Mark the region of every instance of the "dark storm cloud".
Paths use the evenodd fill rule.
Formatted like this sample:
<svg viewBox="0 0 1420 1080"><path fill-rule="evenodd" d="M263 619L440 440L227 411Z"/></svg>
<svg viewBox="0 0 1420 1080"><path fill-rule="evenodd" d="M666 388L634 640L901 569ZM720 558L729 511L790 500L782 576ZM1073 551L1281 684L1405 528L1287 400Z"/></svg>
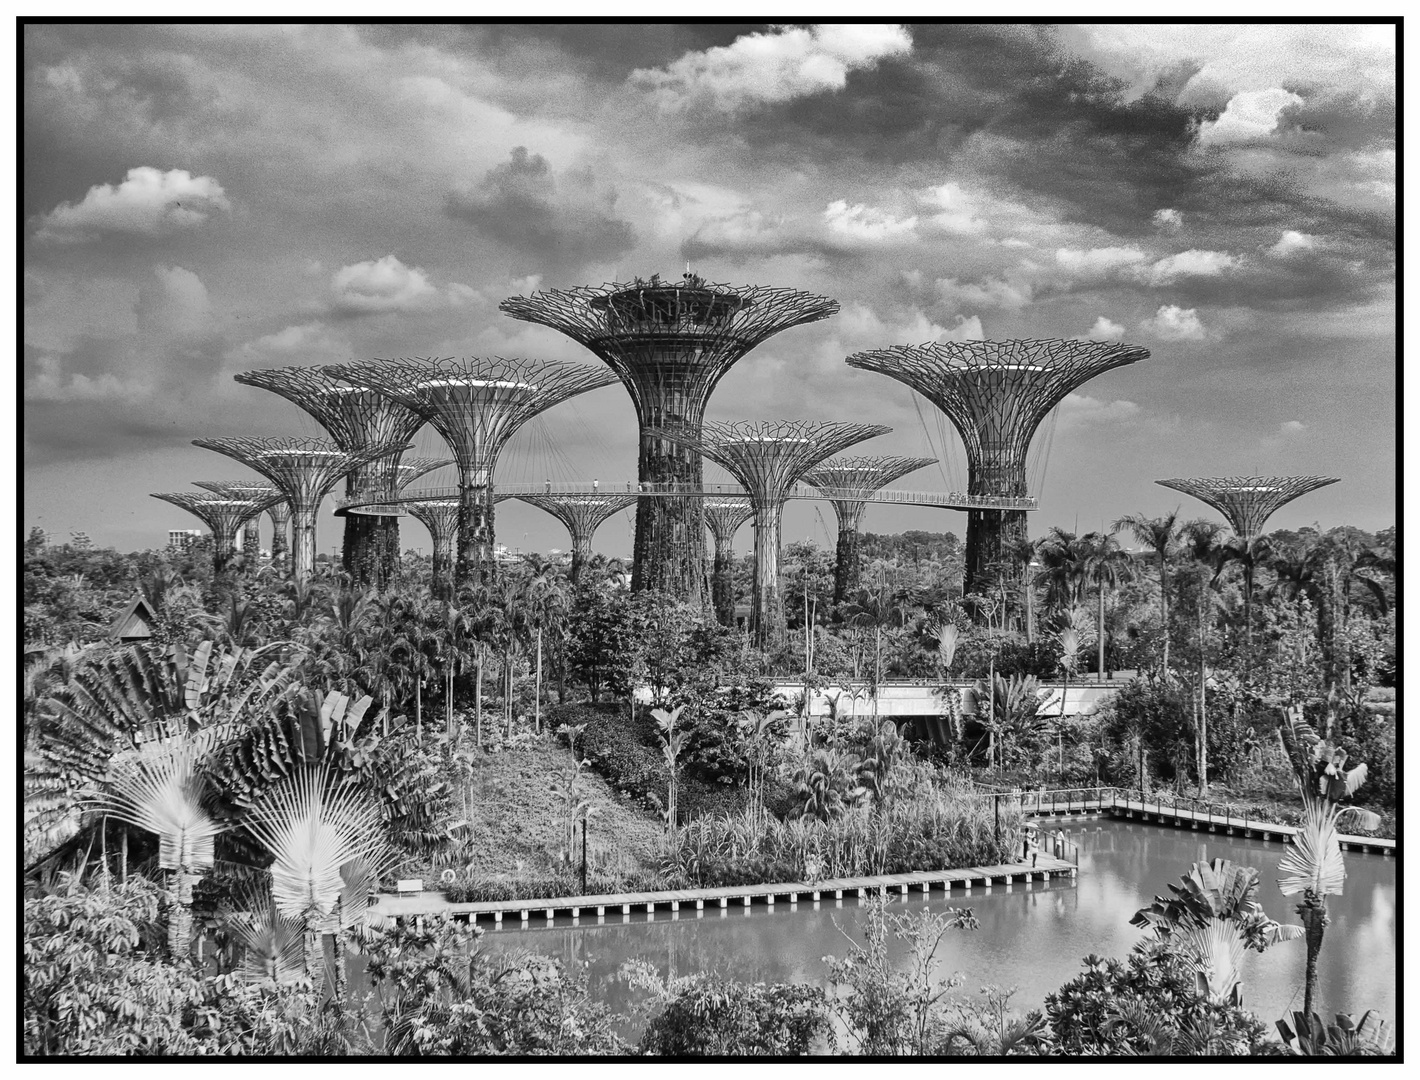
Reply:
<svg viewBox="0 0 1420 1080"><path fill-rule="evenodd" d="M520 146L513 149L510 160L494 167L475 188L450 192L445 203L446 214L473 225L479 232L514 249L564 264L617 258L636 245L637 235L630 223L615 216L616 192L608 187L598 191L595 177L587 170L568 172L559 184L547 159Z"/></svg>

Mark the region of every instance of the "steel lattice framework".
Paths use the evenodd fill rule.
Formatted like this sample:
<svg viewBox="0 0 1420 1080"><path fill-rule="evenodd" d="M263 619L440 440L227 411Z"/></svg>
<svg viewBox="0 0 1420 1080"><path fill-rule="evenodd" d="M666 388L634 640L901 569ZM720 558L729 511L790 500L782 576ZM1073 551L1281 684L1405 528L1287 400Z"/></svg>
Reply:
<svg viewBox="0 0 1420 1080"><path fill-rule="evenodd" d="M854 456L838 458L815 467L804 474L804 480L820 490L830 501L836 514L838 529L835 570L834 602L841 603L849 592L857 588L860 576L859 527L867 502L878 490L912 472L935 463L935 459L892 456Z"/></svg>
<svg viewBox="0 0 1420 1080"><path fill-rule="evenodd" d="M604 522L617 513L635 506L638 500L635 495L614 495L591 499L582 497L564 497L553 495L524 494L516 497L557 518L568 530L572 543L572 558L569 576L574 585L579 582L583 565L592 554L592 541L596 531Z"/></svg>
<svg viewBox="0 0 1420 1080"><path fill-rule="evenodd" d="M300 407L321 425L340 449L355 452L369 446L408 443L425 421L425 417L370 387L347 380L337 366L330 366L252 370L234 375L236 382L272 391ZM345 519L342 565L356 583L382 583L396 570L390 559L391 550L397 563L399 549L398 518L369 515ZM346 495L367 490L387 491L394 488L399 455L389 455L353 469L346 475Z"/></svg>
<svg viewBox="0 0 1420 1080"><path fill-rule="evenodd" d="M321 501L344 475L353 469L382 457L409 449L409 445L396 443L367 446L357 451L344 451L332 443L319 440L292 438L276 439L223 438L194 440L194 445L228 455L267 477L285 498L291 509L292 541L292 575L298 579L306 579L314 567L316 515Z"/></svg>
<svg viewBox="0 0 1420 1080"><path fill-rule="evenodd" d="M1230 477L1157 480L1157 484L1186 493L1212 506L1225 516L1238 539L1246 541L1259 535L1267 519L1280 507L1308 492L1338 482L1339 478L1315 476L1294 476L1290 477Z"/></svg>
<svg viewBox="0 0 1420 1080"><path fill-rule="evenodd" d="M457 498L408 501L398 504L421 522L430 533L432 544L432 562L433 578L437 583L447 586L450 580L453 547L457 532L460 502Z"/></svg>
<svg viewBox="0 0 1420 1080"><path fill-rule="evenodd" d="M680 431L659 433L664 437L690 447L728 470L747 490L755 515L754 590L752 608L752 629L758 647L770 647L783 637L784 622L778 577L782 510L790 488L810 469L832 455L856 443L891 431L883 425L821 421L749 421L728 423L706 422L699 437Z"/></svg>
<svg viewBox="0 0 1420 1080"><path fill-rule="evenodd" d="M748 498L707 498L704 503L704 517L714 539L714 552L711 585L712 604L718 621L724 626L732 626L734 622L733 557L733 540L739 529L754 516L754 508Z"/></svg>
<svg viewBox="0 0 1420 1080"><path fill-rule="evenodd" d="M245 521L258 516L282 497L274 491L265 496L250 498L239 498L212 491L152 493L152 497L171 503L193 514L207 524L213 535L213 572L220 574L225 570L233 552L235 538L238 530Z"/></svg>
<svg viewBox="0 0 1420 1080"><path fill-rule="evenodd" d="M289 525L289 513L277 490L268 484L252 480L230 480L208 481L198 480L192 482L198 487L232 498L260 498L270 495L278 495L278 501L265 511L272 520L274 532L272 550L273 562L279 557L277 549L279 539L281 546L280 555L285 552L285 537L277 526L278 505L285 514L285 523ZM243 550L259 553L259 526L260 514L249 519L245 525L243 537Z"/></svg>
<svg viewBox="0 0 1420 1080"><path fill-rule="evenodd" d="M856 353L846 359L850 366L889 375L929 399L951 420L962 438L968 461L969 495L1025 496L1028 445L1041 422L1069 393L1104 371L1148 358L1148 349L1114 342L1052 339L1025 340L933 342L915 346L896 346ZM1007 536L1026 534L1024 511L969 510L966 547L966 591L982 588Z"/></svg>
<svg viewBox="0 0 1420 1080"><path fill-rule="evenodd" d="M669 432L699 437L708 400L719 380L744 355L777 332L834 315L840 308L833 299L791 289L713 284L689 274L679 283L638 280L544 292L504 300L499 309L513 318L552 327L582 344L611 367L631 395L639 422L638 482L695 489L703 479L703 462L686 444L669 438ZM654 589L700 603L704 562L704 513L699 499L645 500L638 504L632 576L633 589Z"/></svg>
<svg viewBox="0 0 1420 1080"><path fill-rule="evenodd" d="M493 571L494 517L491 487L498 456L510 438L531 418L576 395L614 383L612 374L595 368L553 361L495 358L402 358L342 367L350 381L371 386L427 418L449 445L458 469L461 505L455 572L459 582L485 576Z"/></svg>

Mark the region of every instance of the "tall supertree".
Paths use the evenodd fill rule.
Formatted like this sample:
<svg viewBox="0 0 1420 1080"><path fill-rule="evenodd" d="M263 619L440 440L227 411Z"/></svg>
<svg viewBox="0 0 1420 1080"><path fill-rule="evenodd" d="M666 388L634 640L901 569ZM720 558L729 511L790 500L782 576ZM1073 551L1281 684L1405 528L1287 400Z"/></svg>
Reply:
<svg viewBox="0 0 1420 1080"><path fill-rule="evenodd" d="M436 591L446 591L452 587L453 556L458 527L460 500L456 491L446 494L438 490L402 495L399 503L390 508L407 511L423 524L431 535L432 575ZM494 493L493 499L495 503L511 496Z"/></svg>
<svg viewBox="0 0 1420 1080"><path fill-rule="evenodd" d="M820 490L830 501L836 514L838 529L836 552L834 602L841 604L849 592L857 588L860 578L859 527L867 502L878 490L912 472L935 463L935 459L888 456L840 457L815 467L804 474L804 480Z"/></svg>
<svg viewBox="0 0 1420 1080"><path fill-rule="evenodd" d="M1230 477L1157 480L1157 484L1186 493L1212 506L1225 516L1238 539L1245 542L1260 535L1266 520L1280 507L1308 492L1338 482L1339 478L1315 476L1294 476L1290 477Z"/></svg>
<svg viewBox="0 0 1420 1080"><path fill-rule="evenodd" d="M718 621L724 626L734 626L733 552L733 540L740 527L754 516L754 509L749 498L714 497L704 500L704 515L714 540L714 554L711 581L712 604Z"/></svg>
<svg viewBox="0 0 1420 1080"><path fill-rule="evenodd" d="M292 576L299 580L307 578L314 567L316 550L315 534L316 516L320 503L340 479L351 470L388 455L408 449L408 445L396 443L367 446L357 451L343 451L333 444L318 440L293 438L277 439L223 438L194 440L194 445L224 454L239 461L268 478L284 497L292 511Z"/></svg>
<svg viewBox="0 0 1420 1080"><path fill-rule="evenodd" d="M574 396L615 382L611 374L595 368L553 361L494 358L422 358L386 360L346 366L347 378L372 387L427 417L451 448L458 471L461 503L455 571L458 582L484 577L493 572L494 514L491 493L495 466L500 452L517 430L534 416Z"/></svg>
<svg viewBox="0 0 1420 1080"><path fill-rule="evenodd" d="M378 573L378 581L382 584L391 580L397 572L401 556L398 521L405 511L398 504L398 500L407 485L430 472L453 463L452 459L413 457L399 461L387 468L374 468L363 470L367 475L366 483L388 483L394 486L388 492L365 489L347 495L342 504L361 502L360 509L347 509L347 505L337 505L336 516L366 515L376 522L373 554ZM371 504L367 501L374 496L384 496L389 502Z"/></svg>
<svg viewBox="0 0 1420 1080"><path fill-rule="evenodd" d="M211 491L193 492L153 493L152 497L168 502L190 512L208 525L213 537L213 570L218 574L224 572L232 555L237 531L246 520L256 517L282 496L276 493L256 498L237 498Z"/></svg>
<svg viewBox="0 0 1420 1080"><path fill-rule="evenodd" d="M236 382L272 391L302 408L324 428L341 451L356 452L370 446L408 443L424 422L424 416L366 386L346 380L336 366L252 370L234 375ZM342 564L354 581L361 584L382 583L385 576L380 552L399 549L398 516L366 514L345 516ZM397 454L359 466L347 475L346 494L366 489L387 490L394 488L393 469L398 463Z"/></svg>
<svg viewBox="0 0 1420 1080"><path fill-rule="evenodd" d="M641 281L545 292L505 300L499 308L511 317L552 327L584 345L613 369L631 395L640 428L638 474L643 490L668 489L700 491L704 464L685 442L670 438L671 433L698 439L708 398L721 377L745 354L772 335L791 327L827 318L838 311L837 301L792 289L712 284L689 272L681 282ZM704 528L701 498L652 498L638 503L633 558L632 589L656 589L697 603L703 600Z"/></svg>
<svg viewBox="0 0 1420 1080"><path fill-rule="evenodd" d="M280 495L270 484L254 480L225 480L213 481L195 480L194 485L228 497L242 499L262 498L269 495ZM274 564L285 552L285 528L289 526L289 510L283 499L279 499L265 510L273 525L272 559ZM245 524L243 536L243 551L251 554L253 559L259 555L259 526L260 514L249 519Z"/></svg>
<svg viewBox="0 0 1420 1080"><path fill-rule="evenodd" d="M591 497L539 494L524 494L516 497L556 517L568 530L572 543L572 557L569 576L574 585L579 583L583 566L592 553L592 540L597 529L610 517L635 505L639 498L635 495L616 495Z"/></svg>
<svg viewBox="0 0 1420 1080"><path fill-rule="evenodd" d="M706 422L699 437L683 431L659 432L662 436L692 448L724 467L744 486L754 509L755 554L752 629L757 647L772 648L783 640L784 620L778 577L782 508L792 487L816 464L855 443L891 431L887 426L825 421L750 421L728 423Z"/></svg>
<svg viewBox="0 0 1420 1080"><path fill-rule="evenodd" d="M1040 422L1071 392L1102 372L1148 358L1147 349L1114 342L1048 339L932 342L916 346L897 346L857 353L847 358L848 365L884 374L904 383L934 403L951 420L962 438L968 462L968 496L983 505L968 510L965 592L981 591L990 579L989 567L1001 559L1006 538L1026 535L1025 501L1018 507L990 505L1027 497L1027 451Z"/></svg>

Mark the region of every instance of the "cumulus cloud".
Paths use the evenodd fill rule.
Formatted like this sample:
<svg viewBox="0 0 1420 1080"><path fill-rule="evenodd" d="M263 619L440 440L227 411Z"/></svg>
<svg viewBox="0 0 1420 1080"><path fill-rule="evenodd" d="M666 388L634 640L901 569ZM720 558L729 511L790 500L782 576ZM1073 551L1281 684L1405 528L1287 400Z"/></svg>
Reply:
<svg viewBox="0 0 1420 1080"><path fill-rule="evenodd" d="M55 403L93 401L135 404L150 396L151 392L147 385L121 380L110 372L92 376L79 372L66 372L61 358L50 353L38 356L33 363L31 377L24 379L23 394L25 402L46 402Z"/></svg>
<svg viewBox="0 0 1420 1080"><path fill-rule="evenodd" d="M1141 413L1140 405L1126 399L1106 401L1078 393L1070 393L1062 400L1060 408L1060 422L1069 426L1110 423L1136 419Z"/></svg>
<svg viewBox="0 0 1420 1080"><path fill-rule="evenodd" d="M744 35L728 45L686 54L664 68L636 69L629 78L630 85L649 93L660 108L671 112L702 106L730 112L758 105L782 102L807 95L843 89L849 71L870 67L885 57L909 53L912 39L902 26L867 24L833 24Z"/></svg>
<svg viewBox="0 0 1420 1080"><path fill-rule="evenodd" d="M1198 143L1205 146L1223 146L1254 141L1270 135L1277 131L1282 112L1287 108L1302 105L1305 101L1298 94L1274 87L1259 91L1245 91L1232 97L1224 111L1216 121L1206 121L1200 126Z"/></svg>
<svg viewBox="0 0 1420 1080"><path fill-rule="evenodd" d="M927 220L936 228L953 235L974 235L986 231L988 224L981 201L957 183L949 182L928 189L920 194L925 205L933 210Z"/></svg>
<svg viewBox="0 0 1420 1080"><path fill-rule="evenodd" d="M988 279L981 282L961 282L954 278L945 278L935 281L935 288L945 302L955 305L989 306L1011 309L1017 309L1032 303L1033 287L1029 281L1008 281L1002 278Z"/></svg>
<svg viewBox="0 0 1420 1080"><path fill-rule="evenodd" d="M279 331L256 338L228 351L223 358L227 368L245 368L265 366L273 362L288 364L295 360L305 363L332 362L350 358L353 352L349 342L343 337L335 333L321 320L287 326Z"/></svg>
<svg viewBox="0 0 1420 1080"><path fill-rule="evenodd" d="M1183 221L1183 214L1176 209L1168 208L1163 208L1156 211L1153 216L1153 221L1156 227L1170 231L1176 231L1182 227Z"/></svg>
<svg viewBox="0 0 1420 1080"><path fill-rule="evenodd" d="M1151 319L1146 322L1145 326L1161 339L1172 341L1201 340L1206 337L1206 332L1194 308L1184 309L1175 305L1161 305Z"/></svg>
<svg viewBox="0 0 1420 1080"><path fill-rule="evenodd" d="M1104 247L1084 250L1065 248L1057 249L1055 255L1057 263L1073 277L1102 277L1122 267L1134 266L1148 259L1145 252L1135 247Z"/></svg>
<svg viewBox="0 0 1420 1080"><path fill-rule="evenodd" d="M830 232L854 241L868 244L896 240L913 240L918 219L915 215L904 218L897 217L890 212L876 207L859 204L849 205L846 200L837 200L829 204L823 213L823 221Z"/></svg>
<svg viewBox="0 0 1420 1080"><path fill-rule="evenodd" d="M1157 260L1147 271L1146 278L1151 285L1165 284L1185 276L1215 276L1236 265L1238 260L1225 252L1192 249Z"/></svg>
<svg viewBox="0 0 1420 1080"><path fill-rule="evenodd" d="M448 306L459 306L478 297L476 291L465 285L453 283L441 288L436 286L422 268L405 266L395 255L342 267L331 276L332 307L339 313L355 315L402 311L425 311Z"/></svg>
<svg viewBox="0 0 1420 1080"><path fill-rule="evenodd" d="M177 169L164 172L147 166L130 169L126 179L117 186L106 184L93 186L78 204L63 203L41 218L36 239L64 243L88 241L110 233L151 236L160 236L201 225L216 211L230 212L231 206L222 187L213 177L191 175L188 171Z"/></svg>
<svg viewBox="0 0 1420 1080"><path fill-rule="evenodd" d="M1097 340L1109 340L1120 341L1124 338L1125 330L1123 326L1113 322L1101 314L1085 336L1090 339Z"/></svg>
<svg viewBox="0 0 1420 1080"><path fill-rule="evenodd" d="M1300 421L1295 419L1284 422L1280 427L1281 431L1285 433L1300 433L1306 429L1306 425Z"/></svg>
<svg viewBox="0 0 1420 1080"><path fill-rule="evenodd" d="M196 273L181 267L159 265L154 268L154 278L140 283L136 313L136 327L142 333L182 336L202 333L212 329L212 308L206 287Z"/></svg>
<svg viewBox="0 0 1420 1080"><path fill-rule="evenodd" d="M473 225L482 234L516 249L543 258L575 263L616 258L633 248L638 240L633 225L613 214L618 198L616 189L598 184L594 175L586 170L568 173L560 183L546 158L521 146L513 148L509 159L490 170L476 187L450 192L445 203L446 214Z"/></svg>
<svg viewBox="0 0 1420 1080"><path fill-rule="evenodd" d="M1274 257L1285 257L1300 251L1316 248L1317 240L1314 236L1294 230L1285 230L1276 244L1269 249L1269 254Z"/></svg>

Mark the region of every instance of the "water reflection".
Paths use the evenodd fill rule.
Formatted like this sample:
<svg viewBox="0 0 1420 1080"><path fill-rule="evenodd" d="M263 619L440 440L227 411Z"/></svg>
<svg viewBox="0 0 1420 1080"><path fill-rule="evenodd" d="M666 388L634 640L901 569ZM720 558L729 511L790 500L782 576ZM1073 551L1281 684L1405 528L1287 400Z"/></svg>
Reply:
<svg viewBox="0 0 1420 1080"><path fill-rule="evenodd" d="M965 994L987 983L1020 987L1013 1004L1020 1009L1038 1007L1049 993L1079 972L1085 955L1123 956L1142 936L1127 920L1196 862L1221 857L1259 868L1262 877L1261 898L1265 912L1282 922L1297 922L1292 905L1275 884L1281 843L1103 819L1075 819L1060 824L1081 849L1078 881L1057 881L932 895L931 908L971 906L981 925L976 932L950 932L940 951L939 978L960 971ZM615 975L622 962L635 956L653 963L664 977L711 970L745 981L824 983L826 955L844 956L861 936L861 910L856 897L762 908L684 908L681 912L583 918L575 928L564 918L549 926L539 917L526 927L489 931L483 940L489 949L523 948L555 956L587 972L593 995L622 1013L633 1013L640 1002ZM1346 892L1327 901L1331 918L1319 962L1319 1010L1325 1015L1374 1009L1387 1019L1395 1018L1395 860L1348 852ZM1244 1004L1269 1023L1300 1005L1306 953L1300 939L1259 954L1248 952L1244 964ZM894 953L906 966L906 946L896 942ZM920 908L923 895L913 891L906 903ZM624 1034L636 1035L634 1020Z"/></svg>

